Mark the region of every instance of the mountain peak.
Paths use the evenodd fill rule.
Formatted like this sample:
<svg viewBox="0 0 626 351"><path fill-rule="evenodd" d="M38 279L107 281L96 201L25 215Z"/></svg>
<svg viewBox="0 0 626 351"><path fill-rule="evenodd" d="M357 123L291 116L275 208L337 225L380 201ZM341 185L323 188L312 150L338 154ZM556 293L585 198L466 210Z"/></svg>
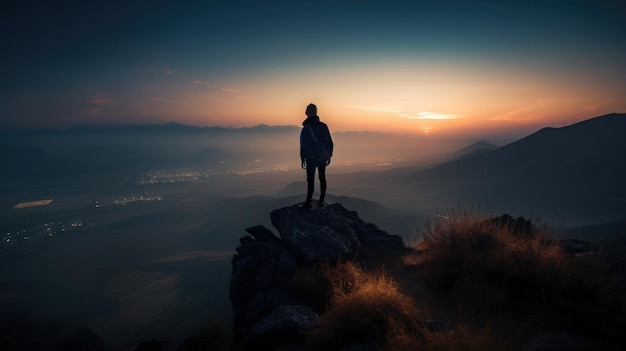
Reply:
<svg viewBox="0 0 626 351"><path fill-rule="evenodd" d="M469 157L460 157L418 173L417 178L450 192L439 196L452 196L456 199L481 199L485 202L503 204L534 211L548 215L555 215L555 210L565 220L577 223L585 216L586 221L601 222L623 219L626 191L626 164L623 159L626 154L626 114L608 114L559 128L545 128L523 138L494 150Z"/></svg>

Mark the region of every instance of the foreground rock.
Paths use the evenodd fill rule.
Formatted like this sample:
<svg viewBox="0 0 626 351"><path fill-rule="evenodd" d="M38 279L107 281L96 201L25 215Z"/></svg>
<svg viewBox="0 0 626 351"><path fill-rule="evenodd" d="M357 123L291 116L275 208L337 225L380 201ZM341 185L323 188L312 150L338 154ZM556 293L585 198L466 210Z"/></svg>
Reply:
<svg viewBox="0 0 626 351"><path fill-rule="evenodd" d="M510 215L505 213L499 217L497 217L487 220L486 222L492 225L503 229L507 229L513 234L517 236L528 237L532 236L537 229L533 224L531 220L528 220L523 217L514 218Z"/></svg>
<svg viewBox="0 0 626 351"><path fill-rule="evenodd" d="M275 210L271 214L272 223L279 233L280 239L268 229L261 226L250 227L247 231L252 237L246 236L241 239L241 244L232 260L233 269L230 285L230 297L233 309L235 338L239 341L239 349L261 350L296 344L302 341L303 331L313 328L320 323L314 310L299 303L288 291L289 282L296 268L323 262L335 263L348 260L356 260L367 266L370 254L383 250L400 253L407 249L400 237L386 233L374 225L363 221L356 212L349 211L340 204L334 204L319 208L304 209L296 205Z"/></svg>

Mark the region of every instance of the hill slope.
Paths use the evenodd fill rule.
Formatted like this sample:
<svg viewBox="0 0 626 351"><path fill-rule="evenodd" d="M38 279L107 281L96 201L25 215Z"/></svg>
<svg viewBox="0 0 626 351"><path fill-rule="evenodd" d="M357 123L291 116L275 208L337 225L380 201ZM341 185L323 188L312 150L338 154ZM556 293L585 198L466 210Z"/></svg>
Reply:
<svg viewBox="0 0 626 351"><path fill-rule="evenodd" d="M451 155L451 159L458 159L471 156L477 155L484 152L493 150L499 147L498 146L485 141L481 140L459 150L455 152Z"/></svg>
<svg viewBox="0 0 626 351"><path fill-rule="evenodd" d="M520 140L491 151L451 161L413 175L413 182L428 183L439 188L442 196L465 200L486 201L526 206L539 206L537 210L548 208L575 211L605 212L608 221L626 212L626 164L624 158L626 151L626 114L609 114L560 128L545 128Z"/></svg>

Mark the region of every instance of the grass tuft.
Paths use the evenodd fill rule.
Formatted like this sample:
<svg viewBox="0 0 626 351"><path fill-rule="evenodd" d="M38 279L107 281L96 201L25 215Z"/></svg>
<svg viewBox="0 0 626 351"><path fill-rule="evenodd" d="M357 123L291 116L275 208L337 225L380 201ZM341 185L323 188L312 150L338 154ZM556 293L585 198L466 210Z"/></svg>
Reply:
<svg viewBox="0 0 626 351"><path fill-rule="evenodd" d="M492 350L492 343L489 330L471 330L464 326L451 331L429 331L424 322L430 319L425 312L419 309L412 298L404 295L399 291L397 283L383 271L367 272L352 263L345 263L334 267L326 266L325 271L326 281L330 283L331 292L327 310L321 317L322 325L309 333L306 346L308 350L338 349L351 345L372 345L381 350L414 350L417 345L424 350L445 350L454 345L470 345L469 350Z"/></svg>

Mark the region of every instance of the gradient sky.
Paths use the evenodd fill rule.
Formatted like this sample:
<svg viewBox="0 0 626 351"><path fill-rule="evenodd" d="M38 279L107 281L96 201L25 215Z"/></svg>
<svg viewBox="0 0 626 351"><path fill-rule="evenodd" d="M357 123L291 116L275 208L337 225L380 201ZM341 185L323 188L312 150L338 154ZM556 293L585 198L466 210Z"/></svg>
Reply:
<svg viewBox="0 0 626 351"><path fill-rule="evenodd" d="M147 124L174 122L198 126L300 125L308 102L317 103L320 117L335 130L368 130L422 133L493 131L564 125L607 113L626 112L626 23L620 1L506 1L488 2L466 1L201 1L133 1L75 1L62 5L60 1L35 6L24 3L0 13L1 79L0 127L44 127L63 128L76 125Z"/></svg>

